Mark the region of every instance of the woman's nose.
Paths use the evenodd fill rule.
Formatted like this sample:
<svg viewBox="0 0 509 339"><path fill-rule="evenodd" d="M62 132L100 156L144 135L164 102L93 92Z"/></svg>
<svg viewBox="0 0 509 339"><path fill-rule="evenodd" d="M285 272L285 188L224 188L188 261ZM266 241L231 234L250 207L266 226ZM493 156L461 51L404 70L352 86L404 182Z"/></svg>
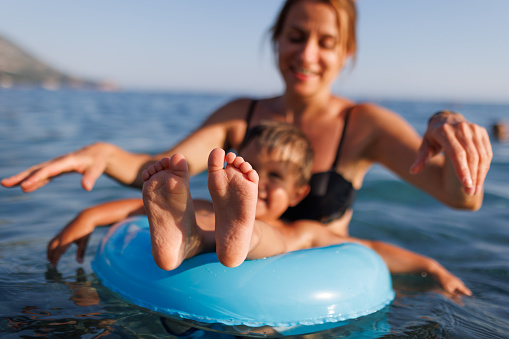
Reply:
<svg viewBox="0 0 509 339"><path fill-rule="evenodd" d="M308 38L304 44L303 42L302 48L300 52L300 56L301 60L305 63L309 63L316 62L318 58L318 53L319 49L317 43L312 38Z"/></svg>

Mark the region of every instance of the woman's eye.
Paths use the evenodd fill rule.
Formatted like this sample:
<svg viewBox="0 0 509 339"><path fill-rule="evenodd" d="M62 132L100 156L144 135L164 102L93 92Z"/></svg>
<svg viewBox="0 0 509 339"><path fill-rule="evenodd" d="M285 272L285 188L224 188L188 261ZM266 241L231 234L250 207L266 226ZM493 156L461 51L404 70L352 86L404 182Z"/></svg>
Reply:
<svg viewBox="0 0 509 339"><path fill-rule="evenodd" d="M287 37L289 42L295 43L299 43L303 41L304 39L304 35L298 32L291 32L293 33L289 33Z"/></svg>
<svg viewBox="0 0 509 339"><path fill-rule="evenodd" d="M332 37L325 37L327 38L323 38L320 42L321 47L327 49L334 49L336 46L336 39Z"/></svg>

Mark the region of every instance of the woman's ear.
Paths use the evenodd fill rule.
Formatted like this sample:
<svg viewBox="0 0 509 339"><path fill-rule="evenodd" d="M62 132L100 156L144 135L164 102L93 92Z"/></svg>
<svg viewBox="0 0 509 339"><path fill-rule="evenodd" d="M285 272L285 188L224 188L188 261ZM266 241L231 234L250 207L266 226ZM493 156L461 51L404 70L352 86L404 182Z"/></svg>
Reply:
<svg viewBox="0 0 509 339"><path fill-rule="evenodd" d="M289 202L290 207L294 207L295 206L307 196L310 191L310 186L306 184L307 185L303 185L296 188L294 194L291 198Z"/></svg>

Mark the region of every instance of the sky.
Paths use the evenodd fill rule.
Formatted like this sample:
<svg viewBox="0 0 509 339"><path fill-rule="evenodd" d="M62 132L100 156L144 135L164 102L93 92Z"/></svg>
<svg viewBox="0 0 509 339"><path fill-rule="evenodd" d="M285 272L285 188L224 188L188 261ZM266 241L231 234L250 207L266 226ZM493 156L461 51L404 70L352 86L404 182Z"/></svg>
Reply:
<svg viewBox="0 0 509 339"><path fill-rule="evenodd" d="M56 68L75 76L113 82L125 89L168 91L190 91L243 94L253 96L281 94L283 85L275 64L268 32L282 4L282 0L137 0L91 0L76 2L61 0L0 0L0 34ZM509 103L509 0L433 0L419 1L397 0L357 0L358 14L358 54L356 63L342 72L333 87L334 93L356 98L468 101Z"/></svg>

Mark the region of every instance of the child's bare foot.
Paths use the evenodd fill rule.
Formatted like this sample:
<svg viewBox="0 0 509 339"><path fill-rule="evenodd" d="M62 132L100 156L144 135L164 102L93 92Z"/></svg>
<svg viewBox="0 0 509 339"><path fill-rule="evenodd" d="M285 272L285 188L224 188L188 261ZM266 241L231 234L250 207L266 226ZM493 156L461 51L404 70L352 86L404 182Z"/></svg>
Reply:
<svg viewBox="0 0 509 339"><path fill-rule="evenodd" d="M197 226L193 204L189 189L189 176L187 163L183 155L175 154L170 158L164 158L149 167L142 175L144 182L142 193L144 205L149 222L153 257L160 268L167 270L175 269L188 257L195 255L200 245L200 234Z"/></svg>
<svg viewBox="0 0 509 339"><path fill-rule="evenodd" d="M223 149L215 149L209 154L208 167L208 187L214 205L215 217L216 252L221 263L229 267L235 267L241 264L245 259L249 250L255 215L258 192L258 184L259 178L257 173L248 162L232 153L225 154ZM226 168L223 167L226 159Z"/></svg>

